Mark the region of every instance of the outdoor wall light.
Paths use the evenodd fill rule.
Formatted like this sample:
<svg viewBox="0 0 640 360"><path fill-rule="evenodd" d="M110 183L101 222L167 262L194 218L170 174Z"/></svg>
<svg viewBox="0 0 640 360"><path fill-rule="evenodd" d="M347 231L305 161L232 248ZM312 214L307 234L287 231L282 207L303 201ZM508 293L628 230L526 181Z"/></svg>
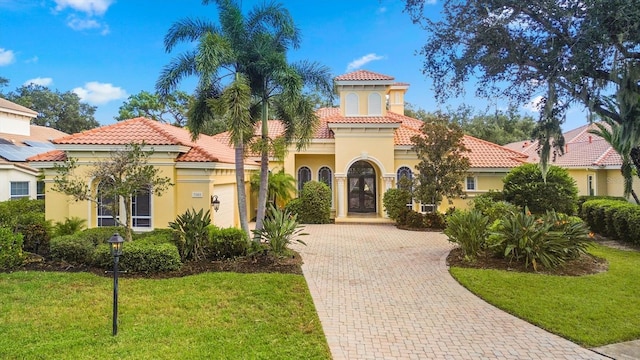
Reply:
<svg viewBox="0 0 640 360"><path fill-rule="evenodd" d="M211 205L213 208L216 213L219 210L220 206L220 202L217 195L212 195L211 198Z"/></svg>
<svg viewBox="0 0 640 360"><path fill-rule="evenodd" d="M118 304L118 268L119 258L122 254L122 248L124 240L118 233L114 233L108 241L110 246L111 252L114 258L114 266L113 271L114 277L113 300L113 336L117 335L117 326Z"/></svg>

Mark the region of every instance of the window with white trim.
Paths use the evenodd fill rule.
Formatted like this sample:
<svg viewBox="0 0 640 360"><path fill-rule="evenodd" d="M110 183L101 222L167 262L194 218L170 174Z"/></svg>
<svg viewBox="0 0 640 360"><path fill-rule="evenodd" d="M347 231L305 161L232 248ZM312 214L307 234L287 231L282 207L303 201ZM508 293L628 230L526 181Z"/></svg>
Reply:
<svg viewBox="0 0 640 360"><path fill-rule="evenodd" d="M306 182L311 181L311 171L309 167L304 166L298 169L298 191L300 192Z"/></svg>
<svg viewBox="0 0 640 360"><path fill-rule="evenodd" d="M325 183L331 190L332 188L332 172L330 168L325 166L322 166L318 171L318 179L319 181Z"/></svg>
<svg viewBox="0 0 640 360"><path fill-rule="evenodd" d="M145 189L137 192L132 198L131 206L132 222L132 227L151 227L151 193L149 189Z"/></svg>
<svg viewBox="0 0 640 360"><path fill-rule="evenodd" d="M29 184L28 180L23 182L10 182L10 199L12 200L27 197L29 197Z"/></svg>
<svg viewBox="0 0 640 360"><path fill-rule="evenodd" d="M432 213L436 211L435 204L421 204L421 213Z"/></svg>
<svg viewBox="0 0 640 360"><path fill-rule="evenodd" d="M467 176L466 179L466 190L471 191L477 190L477 181L476 177L472 176Z"/></svg>
<svg viewBox="0 0 640 360"><path fill-rule="evenodd" d="M104 181L97 185L97 227L110 226L117 226L114 216L113 209L113 205L118 204L117 197L109 197L104 194L105 190L110 184ZM118 212L116 206L116 212L115 216L117 216Z"/></svg>
<svg viewBox="0 0 640 360"><path fill-rule="evenodd" d="M409 167L403 166L398 169L397 172L396 187L399 188L403 188L409 191L411 190L410 185L406 184L401 184L401 179L405 179L410 180L412 179L412 171ZM406 204L407 208L412 209L413 209L413 199L408 203Z"/></svg>
<svg viewBox="0 0 640 360"><path fill-rule="evenodd" d="M588 175L587 178L587 183L588 195L590 196L594 196L595 194L594 179L593 175Z"/></svg>
<svg viewBox="0 0 640 360"><path fill-rule="evenodd" d="M358 95L355 93L348 93L345 98L345 115L348 116L352 116L359 115L359 102Z"/></svg>

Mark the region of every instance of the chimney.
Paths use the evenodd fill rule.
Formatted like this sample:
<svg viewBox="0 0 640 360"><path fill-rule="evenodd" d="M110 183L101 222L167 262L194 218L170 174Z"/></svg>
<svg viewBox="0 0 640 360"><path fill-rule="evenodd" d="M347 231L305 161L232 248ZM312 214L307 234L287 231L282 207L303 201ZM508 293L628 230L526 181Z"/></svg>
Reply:
<svg viewBox="0 0 640 360"><path fill-rule="evenodd" d="M590 135L589 134L588 139L589 144L593 143L592 142L592 136Z"/></svg>
<svg viewBox="0 0 640 360"><path fill-rule="evenodd" d="M565 153L568 153L568 144L565 144Z"/></svg>

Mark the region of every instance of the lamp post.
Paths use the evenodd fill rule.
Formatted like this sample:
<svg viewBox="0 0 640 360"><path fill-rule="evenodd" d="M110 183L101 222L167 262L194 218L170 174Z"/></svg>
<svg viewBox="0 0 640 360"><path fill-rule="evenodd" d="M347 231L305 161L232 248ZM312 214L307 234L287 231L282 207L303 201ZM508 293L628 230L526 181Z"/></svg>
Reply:
<svg viewBox="0 0 640 360"><path fill-rule="evenodd" d="M113 271L114 277L113 300L113 336L117 335L117 326L118 304L118 268L119 258L122 254L122 247L124 240L118 233L114 233L108 241L110 246L111 252L114 258L114 266Z"/></svg>
<svg viewBox="0 0 640 360"><path fill-rule="evenodd" d="M216 212L219 210L220 206L220 200L219 200L217 195L212 195L211 198L211 205L212 205L215 212Z"/></svg>

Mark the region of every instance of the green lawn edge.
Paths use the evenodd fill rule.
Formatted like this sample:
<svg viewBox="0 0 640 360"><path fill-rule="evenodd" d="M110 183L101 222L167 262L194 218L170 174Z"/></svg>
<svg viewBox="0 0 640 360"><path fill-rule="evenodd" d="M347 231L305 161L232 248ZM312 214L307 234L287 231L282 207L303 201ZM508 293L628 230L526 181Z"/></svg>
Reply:
<svg viewBox="0 0 640 360"><path fill-rule="evenodd" d="M448 270L461 285L489 303L519 318L586 347L593 347L633 340L640 338L640 259L640 252L618 250L594 244L589 251L593 255L607 259L609 263L608 271L597 274L577 277L548 275L505 271L452 267Z"/></svg>
<svg viewBox="0 0 640 360"><path fill-rule="evenodd" d="M0 273L0 359L84 359L107 358L142 359L199 359L203 358L228 359L248 358L255 359L299 359L302 353L306 359L330 359L331 355L305 279L302 275L274 274L208 273L172 279L120 279L119 295L119 331L117 336L112 336L112 279L84 273L28 272Z"/></svg>

